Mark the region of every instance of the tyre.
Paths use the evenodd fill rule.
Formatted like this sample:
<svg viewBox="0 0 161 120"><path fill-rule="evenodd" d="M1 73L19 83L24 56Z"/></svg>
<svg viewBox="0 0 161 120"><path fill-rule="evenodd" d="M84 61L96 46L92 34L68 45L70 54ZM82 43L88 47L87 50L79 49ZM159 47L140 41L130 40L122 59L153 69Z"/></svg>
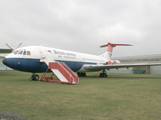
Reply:
<svg viewBox="0 0 161 120"><path fill-rule="evenodd" d="M32 77L32 80L37 81L39 80L39 75L32 75L31 79Z"/></svg>

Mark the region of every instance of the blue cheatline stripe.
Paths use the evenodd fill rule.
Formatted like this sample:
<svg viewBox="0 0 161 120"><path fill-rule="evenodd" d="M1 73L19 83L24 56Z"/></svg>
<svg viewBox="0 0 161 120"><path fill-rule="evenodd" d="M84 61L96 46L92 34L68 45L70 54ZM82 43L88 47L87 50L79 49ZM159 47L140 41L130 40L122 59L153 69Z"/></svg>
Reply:
<svg viewBox="0 0 161 120"><path fill-rule="evenodd" d="M44 72L47 70L48 66L47 67L46 63L42 63L41 64L40 59L36 59L20 58L7 58L7 66L20 71L31 72L33 73ZM92 64L94 65L98 63L83 62L69 61L56 60L56 62L62 62L64 63L71 69L75 72L81 69L84 64Z"/></svg>

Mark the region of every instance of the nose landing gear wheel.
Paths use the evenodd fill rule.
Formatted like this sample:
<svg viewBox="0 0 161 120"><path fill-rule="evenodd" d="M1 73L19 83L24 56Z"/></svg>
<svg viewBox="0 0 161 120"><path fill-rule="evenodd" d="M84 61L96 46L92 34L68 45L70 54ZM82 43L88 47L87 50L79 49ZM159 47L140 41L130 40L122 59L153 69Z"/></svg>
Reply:
<svg viewBox="0 0 161 120"><path fill-rule="evenodd" d="M37 81L39 80L39 75L35 74L34 73L31 77L32 80Z"/></svg>

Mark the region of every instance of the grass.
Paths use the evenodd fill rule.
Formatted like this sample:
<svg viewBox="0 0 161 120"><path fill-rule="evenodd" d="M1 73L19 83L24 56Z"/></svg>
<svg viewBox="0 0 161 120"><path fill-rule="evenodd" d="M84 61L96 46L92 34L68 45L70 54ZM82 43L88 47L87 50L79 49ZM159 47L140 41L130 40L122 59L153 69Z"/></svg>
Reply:
<svg viewBox="0 0 161 120"><path fill-rule="evenodd" d="M8 72L0 71L0 112L16 114L28 120L48 120L52 119L59 120L130 120L161 120L161 75L151 75L117 74L110 74L110 78L97 78L98 73L86 73L90 76L86 77L81 77L78 85L71 85L61 84L53 82L43 82L27 80L31 77L31 73L15 72Z"/></svg>

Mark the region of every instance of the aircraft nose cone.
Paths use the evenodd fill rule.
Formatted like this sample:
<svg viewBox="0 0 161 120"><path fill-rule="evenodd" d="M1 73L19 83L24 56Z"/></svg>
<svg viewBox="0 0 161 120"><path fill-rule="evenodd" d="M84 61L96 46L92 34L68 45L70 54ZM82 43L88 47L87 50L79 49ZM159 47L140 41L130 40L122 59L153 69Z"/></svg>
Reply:
<svg viewBox="0 0 161 120"><path fill-rule="evenodd" d="M2 62L3 62L4 65L7 65L7 59L5 57Z"/></svg>

